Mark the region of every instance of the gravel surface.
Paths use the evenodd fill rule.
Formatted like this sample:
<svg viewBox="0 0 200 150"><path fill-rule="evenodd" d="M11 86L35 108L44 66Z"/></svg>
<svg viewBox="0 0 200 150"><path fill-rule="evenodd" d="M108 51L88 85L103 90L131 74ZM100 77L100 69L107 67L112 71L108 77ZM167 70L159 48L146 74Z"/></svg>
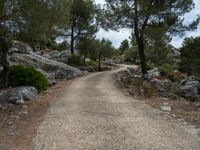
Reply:
<svg viewBox="0 0 200 150"><path fill-rule="evenodd" d="M156 110L145 104L145 103L124 95L115 86L111 75L116 71L111 71L109 72L105 72L93 74L85 77L80 78L74 81L56 100L51 103L44 120L38 128L37 136L34 140L32 148L34 150L200 150L200 139L194 128L182 124L172 119L167 119L160 115L160 111Z"/></svg>

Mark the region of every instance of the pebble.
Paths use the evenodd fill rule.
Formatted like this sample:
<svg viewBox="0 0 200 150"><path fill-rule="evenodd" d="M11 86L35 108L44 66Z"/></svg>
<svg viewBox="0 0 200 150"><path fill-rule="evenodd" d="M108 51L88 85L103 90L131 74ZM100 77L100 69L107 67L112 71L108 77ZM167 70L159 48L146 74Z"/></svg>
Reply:
<svg viewBox="0 0 200 150"><path fill-rule="evenodd" d="M161 106L160 109L164 111L169 111L170 113L171 109L171 106Z"/></svg>
<svg viewBox="0 0 200 150"><path fill-rule="evenodd" d="M14 132L10 132L9 131L8 136L14 136L18 133Z"/></svg>

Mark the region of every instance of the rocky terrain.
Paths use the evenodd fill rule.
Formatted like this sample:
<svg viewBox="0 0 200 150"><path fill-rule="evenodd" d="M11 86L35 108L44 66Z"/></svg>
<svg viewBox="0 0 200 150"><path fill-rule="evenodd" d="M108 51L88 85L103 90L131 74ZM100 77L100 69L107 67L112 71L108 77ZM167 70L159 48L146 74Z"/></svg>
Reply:
<svg viewBox="0 0 200 150"><path fill-rule="evenodd" d="M32 66L45 75L49 81L50 85L55 80L65 79L66 80L75 78L84 74L78 69L70 66L64 63L42 56L40 53L34 52L32 48L25 44L17 41L14 41L13 46L10 50L9 53L9 61L11 65L19 65Z"/></svg>
<svg viewBox="0 0 200 150"><path fill-rule="evenodd" d="M142 77L141 72L139 68L128 67L127 69L115 74L116 84L117 82L118 87L122 88L126 93L134 97L143 98L149 104L154 107L162 110L168 113L172 113L174 117L178 118L182 118L189 122L196 125L200 128L200 117L199 119L200 111L200 78L192 76L188 77L178 71L174 71L173 76L162 77L158 68L154 68L153 70L149 70L147 75L146 75L144 80Z"/></svg>
<svg viewBox="0 0 200 150"><path fill-rule="evenodd" d="M42 56L42 54L38 52L34 52L34 50L28 45L24 43L17 41L13 41L12 47L10 49L8 58L10 65L17 65L30 66L35 68L40 72L45 75L48 80L49 86L50 86L57 83L57 81L62 80L66 80L73 79L75 78L83 75L82 71L76 68L70 66L64 63L56 61L56 60ZM37 97L38 91L33 87L28 86L26 87L22 87L12 88L5 90L0 90L0 105L1 105L7 100L14 104L21 104L25 102L23 101L27 101L35 99Z"/></svg>

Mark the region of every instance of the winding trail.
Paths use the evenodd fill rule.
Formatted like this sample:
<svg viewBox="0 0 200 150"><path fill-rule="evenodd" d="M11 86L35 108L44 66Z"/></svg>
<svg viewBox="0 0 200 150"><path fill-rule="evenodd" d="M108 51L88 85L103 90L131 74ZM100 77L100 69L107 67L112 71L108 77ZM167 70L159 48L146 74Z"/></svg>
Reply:
<svg viewBox="0 0 200 150"><path fill-rule="evenodd" d="M160 111L154 109L140 101L134 99L123 94L114 86L114 82L111 75L116 71L111 71L109 72L103 72L90 75L77 79L68 87L65 90L56 101L52 102L45 116L45 119L38 128L38 133L34 141L32 148L34 150L200 150L200 138L194 133L192 128L181 124L173 120L167 120L159 115Z"/></svg>

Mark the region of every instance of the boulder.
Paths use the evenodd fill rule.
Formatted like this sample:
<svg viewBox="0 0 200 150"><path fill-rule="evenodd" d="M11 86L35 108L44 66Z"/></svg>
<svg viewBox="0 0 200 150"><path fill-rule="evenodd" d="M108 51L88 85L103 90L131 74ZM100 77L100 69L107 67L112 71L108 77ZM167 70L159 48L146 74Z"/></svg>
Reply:
<svg viewBox="0 0 200 150"><path fill-rule="evenodd" d="M13 41L12 44L12 46L9 50L9 54L16 53L29 54L27 53L33 52L33 50L29 45L19 41Z"/></svg>
<svg viewBox="0 0 200 150"><path fill-rule="evenodd" d="M162 111L166 111L171 112L172 108L171 110L171 106L163 105L165 106L161 106L160 108Z"/></svg>
<svg viewBox="0 0 200 150"><path fill-rule="evenodd" d="M197 97L198 97L198 89L196 87L189 85L184 85L179 88L181 89L178 89L178 94L179 94L184 97L189 99L193 99Z"/></svg>
<svg viewBox="0 0 200 150"><path fill-rule="evenodd" d="M172 84L170 80L164 79L166 80L159 80L155 78L151 80L150 83L152 83L152 84L158 92L165 92L167 87L171 85Z"/></svg>
<svg viewBox="0 0 200 150"><path fill-rule="evenodd" d="M189 76L191 77L188 77L184 79L179 83L184 84L189 81L199 81L200 83L200 78L193 76Z"/></svg>
<svg viewBox="0 0 200 150"><path fill-rule="evenodd" d="M50 58L52 57L47 54L43 54L42 56L48 59L52 59Z"/></svg>
<svg viewBox="0 0 200 150"><path fill-rule="evenodd" d="M23 86L25 87L21 87L13 88L10 93L8 93L6 94L10 95L9 101L14 104L19 105L24 103L24 101L28 101L33 100L37 97L38 93L37 89L33 87L29 86ZM7 92L9 92L8 90Z"/></svg>
<svg viewBox="0 0 200 150"><path fill-rule="evenodd" d="M23 43L19 42L14 42L17 44L13 44L13 46L10 50L9 57L9 61L11 65L18 65L31 66L35 68L46 76L49 81L49 83L54 83L55 80L64 79L66 80L75 78L82 75L82 71L76 68L70 66L66 64L55 61L51 59L46 58L33 52L31 48L27 45ZM13 48L17 50L16 51L12 51Z"/></svg>
<svg viewBox="0 0 200 150"><path fill-rule="evenodd" d="M66 63L67 64L68 63L68 59L71 55L71 52L69 51L53 51L51 52L50 52L44 57L49 58L55 60L59 62Z"/></svg>
<svg viewBox="0 0 200 150"><path fill-rule="evenodd" d="M131 75L135 74L135 69L132 67L127 67L126 72L127 75Z"/></svg>
<svg viewBox="0 0 200 150"><path fill-rule="evenodd" d="M159 76L160 74L160 72L158 68L154 68L154 69L148 71L148 72L145 76L146 79L149 80L153 79L154 78Z"/></svg>
<svg viewBox="0 0 200 150"><path fill-rule="evenodd" d="M193 99L199 96L198 94L200 93L200 82L199 78L195 77L189 77L185 79L180 82L180 85L181 83L179 90L178 88L178 93L182 96L186 98Z"/></svg>

